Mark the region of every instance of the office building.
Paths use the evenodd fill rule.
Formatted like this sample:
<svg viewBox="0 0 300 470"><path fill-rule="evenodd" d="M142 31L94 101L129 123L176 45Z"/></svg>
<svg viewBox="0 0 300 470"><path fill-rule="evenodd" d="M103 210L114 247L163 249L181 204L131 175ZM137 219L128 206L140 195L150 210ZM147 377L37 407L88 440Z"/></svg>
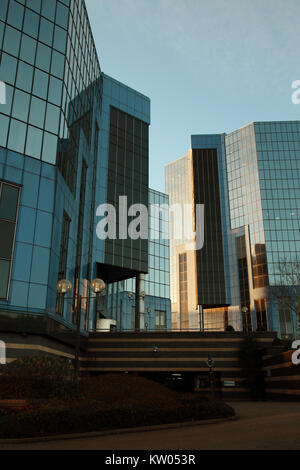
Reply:
<svg viewBox="0 0 300 470"><path fill-rule="evenodd" d="M108 76L101 71L84 0L0 0L0 80L5 83L6 103L0 105L0 329L8 343L21 346L11 353L18 355L24 342L28 343L26 349L30 353L46 347L49 352L64 355L72 354L73 350L66 346L66 341L72 341L79 310L81 315L81 334L95 327L98 314L94 293L90 290L90 282L96 278L102 278L108 290L111 284L133 278L139 283L148 272L148 260L153 261L149 252L148 240L127 238L99 239L95 231L98 223L97 209L101 204L110 203L119 209L119 196L127 195L128 206L139 203L148 206L148 178L150 107L149 98ZM68 279L73 287L63 298L57 292L57 281ZM168 280L162 276L163 283L167 288ZM167 262L161 272L167 272ZM148 280L150 292L154 289ZM117 232L120 229L117 217Z"/></svg>
<svg viewBox="0 0 300 470"><path fill-rule="evenodd" d="M144 305L142 309L140 329L146 331L171 331L170 274L169 231L168 229L169 219L168 209L169 205L169 199L167 195L153 189L149 189L149 254L148 273L144 277L141 292L144 299ZM135 279L130 279L110 284L107 291L102 297L102 311L105 312L105 317L112 319L118 331L126 331L135 330L136 301L136 286ZM102 331L100 326L98 331Z"/></svg>
<svg viewBox="0 0 300 470"><path fill-rule="evenodd" d="M187 283L187 298L194 296L199 310L198 325L206 330L225 330L232 326L235 330L252 331L275 331L283 338L299 337L299 320L296 307L287 308L274 295L279 286L289 287L292 296L295 291L288 281L283 279L280 266L296 266L300 247L299 218L300 190L299 186L300 168L300 122L254 122L230 134L206 135L192 135L191 148L186 156L166 166L166 192L172 201L186 192L185 200L197 204L204 204L205 209L204 235L205 241L202 249L194 252L186 269L197 273L195 283ZM173 320L176 324L176 316L184 315L180 309L180 303L186 296L186 289L178 275L183 256L191 255L183 246L178 248L171 238L171 293ZM176 186L178 165L184 166L186 173ZM190 318L193 314L193 301L186 308ZM182 327L191 328L191 321Z"/></svg>

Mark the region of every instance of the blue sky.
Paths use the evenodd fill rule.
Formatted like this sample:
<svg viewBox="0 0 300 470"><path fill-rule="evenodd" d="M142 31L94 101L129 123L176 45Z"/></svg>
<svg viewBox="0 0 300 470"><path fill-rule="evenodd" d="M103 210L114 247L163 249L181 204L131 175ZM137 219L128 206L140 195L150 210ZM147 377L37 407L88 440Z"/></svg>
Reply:
<svg viewBox="0 0 300 470"><path fill-rule="evenodd" d="M190 146L190 134L230 132L252 121L277 120L300 120L300 106L292 103L292 82L300 79L300 47L299 34L300 0L85 0L89 15L102 70L107 74L150 97L151 102L150 157L150 187L164 191L164 165L186 154Z"/></svg>

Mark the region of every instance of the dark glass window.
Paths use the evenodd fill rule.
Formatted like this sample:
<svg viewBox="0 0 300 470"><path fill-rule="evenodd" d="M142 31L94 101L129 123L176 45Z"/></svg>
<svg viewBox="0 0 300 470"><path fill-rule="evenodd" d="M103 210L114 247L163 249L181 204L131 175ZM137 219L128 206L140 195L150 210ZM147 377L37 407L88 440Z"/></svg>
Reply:
<svg viewBox="0 0 300 470"><path fill-rule="evenodd" d="M236 243L238 266L239 279L240 295L242 320L243 332L252 332L252 326L250 306L249 282L247 256L245 236L241 236L236 238Z"/></svg>
<svg viewBox="0 0 300 470"><path fill-rule="evenodd" d="M59 264L59 268L58 279L66 279L67 275L67 262L68 252L69 240L70 224L71 220L65 211L63 215L61 238L60 253ZM58 295L57 299L56 312L61 315L63 315L64 302L62 297Z"/></svg>
<svg viewBox="0 0 300 470"><path fill-rule="evenodd" d="M264 299L257 299L259 300L255 300L256 319L257 325L257 331L267 331L268 329L267 317L266 304L266 300Z"/></svg>
<svg viewBox="0 0 300 470"><path fill-rule="evenodd" d="M83 159L81 175L80 196L79 206L78 221L77 239L76 256L76 261L74 285L75 286L74 291L74 308L76 304L76 297L79 293L80 289L79 284L80 286L80 275L81 269L83 237L84 219L85 200L86 190L87 166ZM73 321L75 320L75 316L73 316ZM75 307L74 312L75 314Z"/></svg>
<svg viewBox="0 0 300 470"><path fill-rule="evenodd" d="M13 249L17 216L17 211L19 196L19 188L15 186L0 181L0 299L6 299L8 294L8 288L11 265L13 253Z"/></svg>
<svg viewBox="0 0 300 470"><path fill-rule="evenodd" d="M155 329L158 330L164 330L166 327L166 312L161 310L155 310L154 314L155 316Z"/></svg>
<svg viewBox="0 0 300 470"><path fill-rule="evenodd" d="M292 312L289 310L285 309L281 309L280 311L279 309L279 319L280 335L282 339L293 339L294 337L294 332L292 316Z"/></svg>
<svg viewBox="0 0 300 470"><path fill-rule="evenodd" d="M128 206L135 204L143 204L148 207L148 185L143 185L143 176L140 165L142 159L141 134L141 129L144 128L144 134L145 146L148 147L148 125L140 120L111 106L110 112L109 147L108 170L107 201L112 204L118 209L120 196L126 195L128 199ZM128 245L122 239L119 248L117 241L108 239L105 242L105 255L114 252L114 263L120 266L140 272L147 272L148 268L148 245L145 250L142 250L141 239L134 240L130 240ZM147 168L145 167L148 180L148 153L147 156ZM110 265L108 258L105 262ZM129 252L133 256L126 256Z"/></svg>
<svg viewBox="0 0 300 470"><path fill-rule="evenodd" d="M203 204L205 208L204 236L205 242L202 249L196 251L197 272L198 294L198 304L206 307L213 306L225 306L227 302L225 278L221 208L218 155L218 148L212 148L208 149L193 149L192 155L193 163L194 204ZM194 210L194 222L196 215Z"/></svg>

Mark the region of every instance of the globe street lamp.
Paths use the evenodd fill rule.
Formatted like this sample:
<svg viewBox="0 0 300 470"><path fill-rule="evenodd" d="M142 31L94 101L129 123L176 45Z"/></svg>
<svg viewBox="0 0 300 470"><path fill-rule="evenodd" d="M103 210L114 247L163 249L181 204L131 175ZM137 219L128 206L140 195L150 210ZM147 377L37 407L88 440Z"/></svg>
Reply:
<svg viewBox="0 0 300 470"><path fill-rule="evenodd" d="M58 297L57 308L58 312L62 315L63 315L64 305L64 297L71 289L72 291L72 286L71 282L65 279L62 279L57 282L57 291L59 295Z"/></svg>
<svg viewBox="0 0 300 470"><path fill-rule="evenodd" d="M96 325L97 325L98 314L99 304L99 300L101 293L103 293L106 287L106 286L103 280L98 278L97 278L90 282L90 288L96 295L96 303L95 307L96 313L95 317Z"/></svg>
<svg viewBox="0 0 300 470"><path fill-rule="evenodd" d="M76 337L75 358L74 362L75 374L76 382L78 387L79 367L80 340L81 314L81 309L82 299L90 299L92 296L83 297L76 293L76 318L77 326ZM63 304L65 299L65 295L72 290L72 286L71 281L64 279L58 281L57 286L57 291ZM96 295L96 307L97 305L97 296L106 288L104 281L101 279L94 279L90 284L90 288Z"/></svg>

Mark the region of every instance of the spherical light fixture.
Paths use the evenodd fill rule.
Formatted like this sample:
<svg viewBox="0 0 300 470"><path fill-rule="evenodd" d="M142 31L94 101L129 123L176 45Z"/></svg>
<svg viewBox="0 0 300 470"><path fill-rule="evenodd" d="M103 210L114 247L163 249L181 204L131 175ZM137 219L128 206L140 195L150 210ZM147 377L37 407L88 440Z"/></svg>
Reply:
<svg viewBox="0 0 300 470"><path fill-rule="evenodd" d="M91 281L90 285L90 289L96 294L98 294L104 291L106 287L105 282L101 279L100 279L97 278L92 281Z"/></svg>
<svg viewBox="0 0 300 470"><path fill-rule="evenodd" d="M65 279L62 279L57 282L57 291L59 294L63 294L63 295L67 293L71 290L72 290L72 285L70 281Z"/></svg>

